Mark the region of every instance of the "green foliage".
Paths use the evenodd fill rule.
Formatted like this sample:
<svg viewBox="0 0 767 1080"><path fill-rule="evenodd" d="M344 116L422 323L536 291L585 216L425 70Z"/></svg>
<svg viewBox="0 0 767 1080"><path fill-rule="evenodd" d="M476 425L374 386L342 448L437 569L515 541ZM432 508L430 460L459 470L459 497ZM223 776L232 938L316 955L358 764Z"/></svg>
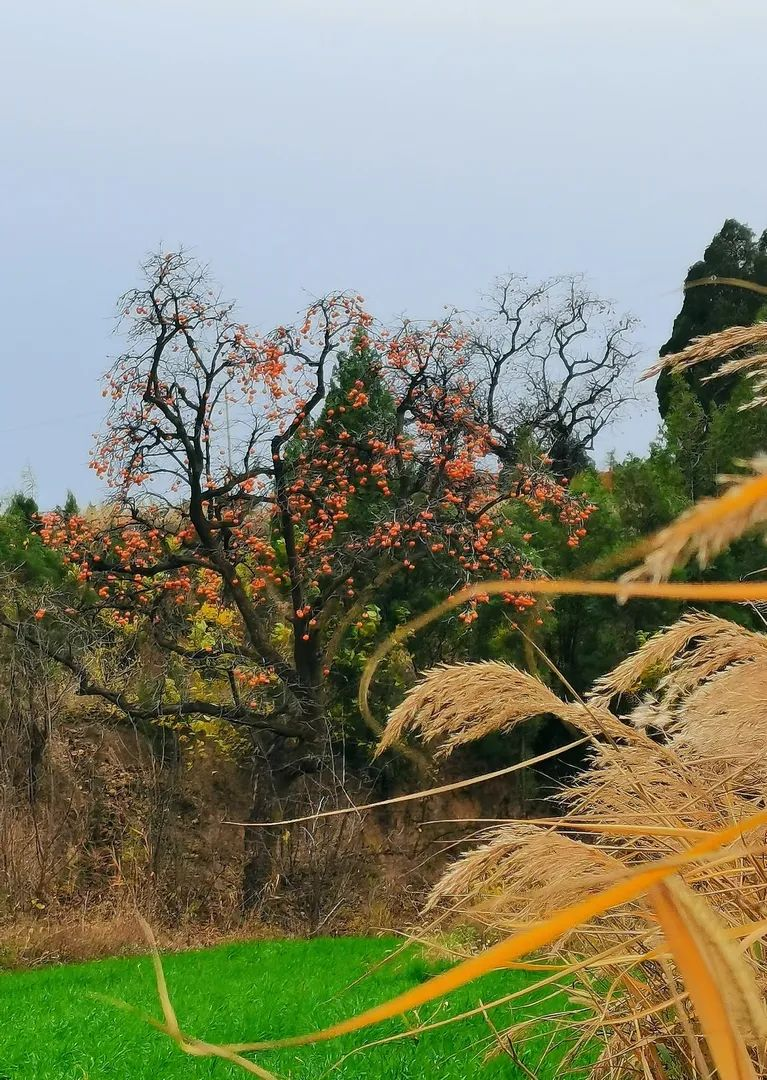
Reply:
<svg viewBox="0 0 767 1080"><path fill-rule="evenodd" d="M621 463L613 462L604 475L591 471L580 475L574 482L600 508L590 520L588 534L577 548L561 548L540 526L534 542L541 552L542 562L553 576L587 576L602 564L608 577L621 570L614 557L673 521L697 500L715 492L718 475L734 470L739 459L748 458L767 445L767 417L762 410L738 411L750 392L745 381L735 385L730 400L713 404L707 415L689 385L679 378L672 380L669 411L660 436L645 458L630 456ZM598 676L611 668L637 647L650 634L678 618L683 609L679 604L661 601L635 600L623 606L599 597L561 597L541 632L540 643L578 692L584 692ZM692 563L675 574L682 580L736 580L764 569L767 557L762 537L745 537L724 552L704 571ZM761 625L748 607L718 605L711 608L723 617L761 629Z"/></svg>
<svg viewBox="0 0 767 1080"><path fill-rule="evenodd" d="M353 436L365 434L371 427L380 431L393 431L396 421L395 402L381 375L380 356L370 345L366 336L360 331L355 336L348 351L341 354L333 375L319 425L332 431L333 424L327 416L331 412L337 414L339 409L344 408L344 429ZM367 404L361 408L349 409L349 396L355 388L361 388L368 398Z"/></svg>
<svg viewBox="0 0 767 1080"><path fill-rule="evenodd" d="M590 470L576 477L572 487L585 493L599 509L590 519L587 535L575 549L556 544L553 523L530 524L537 559L553 577L588 577L602 565L605 576L613 577L621 568L614 558L675 519L698 499L714 492L719 474L734 470L739 459L748 458L767 445L767 415L761 410L738 411L742 403L748 400L749 388L745 381L735 384L729 400L713 404L708 415L686 381L676 377L671 382L670 405L663 428L646 457L630 456L620 463L613 460L605 474ZM683 610L681 604L637 599L623 606L601 597L560 597L535 638L578 693L586 691L596 678L625 658L649 634L677 619ZM678 578L734 580L765 568L767 554L761 537L746 537L720 556L705 572L693 564L678 572ZM747 625L759 626L749 608L717 605L716 613ZM496 635L487 638L492 655L510 659L515 635Z"/></svg>
<svg viewBox="0 0 767 1080"><path fill-rule="evenodd" d="M742 378L731 384L728 398L711 402L707 412L694 390L679 373L673 373L669 381L669 404L663 431L664 446L681 480L685 499L693 501L714 494L717 489L719 476L732 472L740 461L747 460L767 449L767 410L745 408L752 397L748 381Z"/></svg>
<svg viewBox="0 0 767 1080"><path fill-rule="evenodd" d="M647 459L631 457L602 474L592 470L577 475L572 486L585 494L599 508L590 520L587 534L576 548L554 543L554 527L550 522L536 527L532 542L548 572L554 577L589 577L600 564L608 564L604 574L611 578L618 570L610 562L648 533L672 520L685 505L678 475L665 445L655 445ZM655 601L635 601L618 607L612 598L592 597L559 597L535 637L539 645L578 693L584 693L594 681L637 647L639 633L658 628L678 615L678 606ZM559 691L562 682L541 664L540 674Z"/></svg>
<svg viewBox="0 0 767 1080"><path fill-rule="evenodd" d="M340 354L322 412L307 437L307 442L315 437L321 442L334 444L343 431L353 440L365 437L370 430L383 439L388 439L395 430L396 420L395 402L382 377L379 356L362 332L357 332L348 351ZM362 488L358 486L355 496L349 500L346 509L349 517L339 534L369 531L377 509L385 504L386 499L375 485ZM364 394L368 401L360 407L352 404L357 392Z"/></svg>
<svg viewBox="0 0 767 1080"><path fill-rule="evenodd" d="M738 325L750 325L755 321L765 303L757 294L728 286L694 288L685 292L682 307L675 320L671 336L661 351L661 356L674 353L686 347L694 338ZM767 230L758 239L748 226L728 218L705 250L703 258L690 267L685 281L689 282L713 276L741 278L767 284ZM684 374L684 378L706 410L715 402L726 401L733 387L727 380L705 383L705 375L710 374L711 366L703 364ZM671 379L665 372L659 379L656 388L661 415L665 418L670 405Z"/></svg>
<svg viewBox="0 0 767 1080"><path fill-rule="evenodd" d="M68 489L63 506L57 508L57 512L66 520L79 513L79 506L76 497L72 491Z"/></svg>
<svg viewBox="0 0 767 1080"><path fill-rule="evenodd" d="M742 379L734 385L728 400L712 407L708 437L708 461L710 474L714 481L722 474L731 472L740 461L752 459L755 455L767 451L767 410L760 408L742 408L753 398L748 380Z"/></svg>
<svg viewBox="0 0 767 1080"><path fill-rule="evenodd" d="M56 582L63 578L63 569L59 556L40 541L36 527L37 504L31 497L18 493L12 497L6 510L0 516L0 569L14 573L21 582L37 585Z"/></svg>
<svg viewBox="0 0 767 1080"><path fill-rule="evenodd" d="M693 501L705 494L710 494L712 478L709 467L708 416L701 402L693 389L684 379L680 373L673 373L670 380L667 411L665 418L665 444L676 466L687 500Z"/></svg>
<svg viewBox="0 0 767 1080"><path fill-rule="evenodd" d="M647 459L632 454L619 463L612 461L609 474L614 508L620 519L622 540L637 540L668 524L690 505L691 497L682 472L666 439L652 443ZM601 496L595 491L595 500L599 506Z"/></svg>
<svg viewBox="0 0 767 1080"><path fill-rule="evenodd" d="M39 512L39 507L34 497L18 490L10 498L6 513L24 524L30 530L34 528L36 519Z"/></svg>

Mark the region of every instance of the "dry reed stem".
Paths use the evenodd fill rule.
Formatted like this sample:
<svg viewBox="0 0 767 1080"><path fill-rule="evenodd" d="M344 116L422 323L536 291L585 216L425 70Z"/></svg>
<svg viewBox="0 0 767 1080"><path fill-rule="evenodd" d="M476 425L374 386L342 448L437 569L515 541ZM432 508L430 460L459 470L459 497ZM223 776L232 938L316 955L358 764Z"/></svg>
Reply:
<svg viewBox="0 0 767 1080"><path fill-rule="evenodd" d="M742 478L730 478L730 485L721 495L701 501L654 537L650 542L642 563L636 568L623 575L622 582L635 583L640 581L661 582L669 578L674 568L695 558L701 567L705 567L713 558L748 530L767 523L767 458L756 458L750 464L753 474Z"/></svg>
<svg viewBox="0 0 767 1080"><path fill-rule="evenodd" d="M764 1040L767 1023L760 993L748 968L730 946L710 910L692 893L677 882L662 882L650 891L649 898L702 1025L711 1055L721 1080L756 1080L756 1074L745 1045L744 1036L753 1041Z"/></svg>
<svg viewBox="0 0 767 1080"><path fill-rule="evenodd" d="M550 831L531 840L532 822L510 822L484 837L492 842L461 857L435 891L434 902L452 899L453 912L502 934L556 907L571 884L588 890L597 852L622 867L639 866L681 850L683 839L750 816L767 798L767 779L763 766L767 735L767 658L763 636L707 615L690 615L649 642L642 652L602 681L596 697L602 706L618 693L636 692L648 674L658 683L658 709L666 711L665 744L595 745L591 766L567 786L563 795L571 810L556 827L565 834L570 823L592 833L592 843L582 844L570 836L552 842ZM590 986L588 961L573 998L594 1001L594 1019L584 1022L583 1040L598 1038L605 1047L595 1077L633 1076L637 1065L648 1075L657 1075L658 1061L652 1048L662 1044L680 1068L701 1074L701 1018L707 1035L712 1018L697 1009L697 1020L680 999L669 1014L668 987L676 985L662 948L656 947L649 927L641 937L646 946L640 956L616 955L606 969L614 975L608 992L601 980ZM685 871L696 911L687 911L688 922L697 916L705 939L715 937L718 960L717 979L728 986L722 1007L734 1013L745 980L752 1008L767 986L767 965L761 943L767 932L767 845L762 827L754 843ZM606 941L625 942L641 924L641 910L625 903L548 946L546 955L592 956ZM625 1009L621 994L632 994L628 969L639 968L647 1005ZM717 938L706 920L709 905L721 921ZM753 1075L753 1063L746 1061L733 1076ZM723 965L719 938L731 950ZM759 1077L767 1074L759 1049ZM550 875L544 868L562 866Z"/></svg>
<svg viewBox="0 0 767 1080"><path fill-rule="evenodd" d="M263 1080L278 1080L275 1075L239 1054L234 1048L210 1043L185 1034L181 1030L169 994L161 959L153 931L147 922L139 914L138 919L149 946L154 970L157 992L164 1019L164 1023L145 1014L130 1004L100 995L94 995L117 1007L138 1015L148 1024L171 1039L183 1053L193 1057L212 1057L227 1061L246 1072Z"/></svg>
<svg viewBox="0 0 767 1080"><path fill-rule="evenodd" d="M767 286L762 284L745 279L732 277L725 277L714 275L709 276L709 277L698 279L685 283L684 290L688 291L693 288L705 286L711 286L718 287L725 286L738 288L754 292L758 294L767 296Z"/></svg>
<svg viewBox="0 0 767 1080"><path fill-rule="evenodd" d="M586 962L576 963L566 965L556 965L556 974L545 977L535 984L507 994L490 1002L484 1003L467 1010L456 1016L421 1024L416 1027L367 1043L355 1048L338 1061L335 1067L339 1067L349 1058L374 1047L416 1037L426 1032L432 1031L483 1014L488 1010L500 1008L529 995L539 989L558 984L563 975L576 974L586 966ZM605 960L616 948L612 947L596 958L596 962ZM242 1051L246 1050L253 1044L236 1044L229 1048Z"/></svg>

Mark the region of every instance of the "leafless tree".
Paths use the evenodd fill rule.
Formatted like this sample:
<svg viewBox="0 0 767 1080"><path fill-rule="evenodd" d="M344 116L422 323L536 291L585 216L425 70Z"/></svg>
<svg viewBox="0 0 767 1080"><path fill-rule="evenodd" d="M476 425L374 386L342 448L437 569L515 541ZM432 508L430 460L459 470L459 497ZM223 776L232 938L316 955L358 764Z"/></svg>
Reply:
<svg viewBox="0 0 767 1080"><path fill-rule="evenodd" d="M630 315L618 315L610 302L591 294L581 276L554 277L535 284L525 277L513 274L498 278L488 297L487 309L474 318L466 328L472 375L476 381L479 417L491 430L497 455L509 462L518 462L523 442L531 438L553 459L555 471L569 477L587 462L597 436L633 396L632 363L638 350L630 338L637 321Z"/></svg>

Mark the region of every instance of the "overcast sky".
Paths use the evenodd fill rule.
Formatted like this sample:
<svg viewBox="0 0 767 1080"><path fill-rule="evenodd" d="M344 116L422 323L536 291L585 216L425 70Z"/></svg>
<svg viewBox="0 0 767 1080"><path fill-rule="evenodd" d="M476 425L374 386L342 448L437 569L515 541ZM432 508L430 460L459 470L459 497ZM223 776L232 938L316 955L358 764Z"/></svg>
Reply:
<svg viewBox="0 0 767 1080"><path fill-rule="evenodd" d="M99 487L87 468L88 448L103 411L98 378L118 344L111 334L115 298L136 281L136 266L149 249L183 244L210 265L227 293L239 299L243 318L264 329L291 316L312 295L347 287L363 293L377 316L432 317L447 303L468 307L496 275L509 270L536 276L583 271L597 290L642 318L643 359L650 362L671 328L685 272L726 217L734 216L760 229L767 224L763 65L767 8L763 0L140 0L0 0L0 227L3 377L0 398L0 492L11 491L31 469L42 506L54 504L71 487L82 501L99 496ZM656 429L657 416L650 404L608 435L599 452L643 450Z"/></svg>

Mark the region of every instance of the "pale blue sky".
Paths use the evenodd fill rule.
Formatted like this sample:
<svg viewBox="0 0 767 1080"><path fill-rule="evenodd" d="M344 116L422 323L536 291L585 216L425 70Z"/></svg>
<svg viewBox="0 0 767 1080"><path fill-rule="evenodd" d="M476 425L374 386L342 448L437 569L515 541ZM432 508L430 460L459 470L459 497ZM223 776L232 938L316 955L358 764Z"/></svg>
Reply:
<svg viewBox="0 0 767 1080"><path fill-rule="evenodd" d="M117 342L110 335L114 300L135 281L136 267L148 249L184 244L210 264L227 292L240 298L243 317L264 328L290 317L310 295L347 287L363 292L376 315L436 316L447 303L470 307L495 275L510 269L535 276L584 271L594 287L643 319L641 338L648 362L667 335L680 301L679 282L725 216L767 226L763 67L767 6L762 0L100 0L5 0L0 5L0 214L3 394L0 398L0 491L9 491L31 468L42 505L54 504L71 486L82 500L99 496L99 487L87 468L87 452L102 412L98 378ZM644 449L658 420L650 407L609 434L599 449Z"/></svg>

